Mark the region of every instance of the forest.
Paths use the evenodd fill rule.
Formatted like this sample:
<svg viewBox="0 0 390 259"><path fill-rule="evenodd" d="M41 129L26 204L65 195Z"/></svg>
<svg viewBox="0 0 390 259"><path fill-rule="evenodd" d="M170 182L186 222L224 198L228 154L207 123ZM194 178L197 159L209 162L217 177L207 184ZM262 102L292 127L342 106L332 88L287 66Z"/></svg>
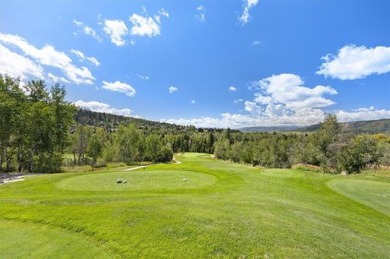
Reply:
<svg viewBox="0 0 390 259"><path fill-rule="evenodd" d="M65 87L58 84L48 88L45 82L40 80L22 84L20 80L4 75L0 75L0 170L4 172L24 172L45 173L60 172L63 165L90 165L94 168L104 166L110 162L122 162L128 165L146 162L171 162L174 153L193 152L214 154L216 159L229 160L236 163L243 163L272 168L288 168L296 166L328 173L358 173L366 167L390 166L390 136L383 134L355 134L347 124L339 124L335 115L329 114L314 133L303 133L295 132L287 133L265 132L243 133L237 130L225 129L198 129L192 126L181 126L82 110L65 101L66 92Z"/></svg>

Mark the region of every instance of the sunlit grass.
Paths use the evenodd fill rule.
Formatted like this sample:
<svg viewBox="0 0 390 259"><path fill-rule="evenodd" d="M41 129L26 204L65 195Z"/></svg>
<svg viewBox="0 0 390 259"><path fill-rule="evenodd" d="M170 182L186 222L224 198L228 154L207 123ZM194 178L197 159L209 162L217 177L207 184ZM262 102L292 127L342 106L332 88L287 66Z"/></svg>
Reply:
<svg viewBox="0 0 390 259"><path fill-rule="evenodd" d="M75 258L98 257L146 257L195 258L216 257L247 258L260 257L305 258L309 257L324 258L334 257L361 258L386 258L390 249L389 233L390 219L387 213L334 191L327 186L327 182L348 179L362 181L387 181L372 175L334 176L295 170L266 170L215 160L208 155L194 154L185 154L176 158L183 164L163 164L133 171L124 171L122 167L105 169L96 172L59 174L27 177L25 181L0 186L0 228L1 232L0 239L0 258L29 257L41 258L58 256L58 251L62 250L62 256ZM116 178L128 179L126 184L116 184ZM389 205L389 199L384 199L385 206ZM365 197L364 188L359 195ZM22 241L24 248L19 248ZM90 253L79 253L84 250Z"/></svg>

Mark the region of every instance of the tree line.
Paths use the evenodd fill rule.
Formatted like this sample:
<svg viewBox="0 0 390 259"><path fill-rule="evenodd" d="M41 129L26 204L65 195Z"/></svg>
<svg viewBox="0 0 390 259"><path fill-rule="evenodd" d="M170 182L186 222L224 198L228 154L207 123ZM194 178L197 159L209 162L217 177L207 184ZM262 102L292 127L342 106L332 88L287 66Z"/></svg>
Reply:
<svg viewBox="0 0 390 259"><path fill-rule="evenodd" d="M377 166L379 165L390 166L390 137L383 134L368 135L362 134L358 135L354 134L347 124L339 124L335 115L329 114L316 132L309 134L257 133L231 134L228 130L220 136L215 144L215 155L218 159L229 160L240 163L248 163L257 166L276 168L288 168L297 164L303 164L318 166L322 172L331 173L339 173L343 171L350 173L358 173L368 166Z"/></svg>
<svg viewBox="0 0 390 259"><path fill-rule="evenodd" d="M48 89L44 81L33 81L23 84L19 80L0 74L0 171L38 172L43 173L60 171L62 165L78 165L89 164L94 167L104 165L108 162L122 162L129 164L148 162L170 162L174 153L187 152L194 152L214 154L217 159L230 160L234 162L251 164L257 166L280 168L288 168L297 164L306 164L320 167L323 172L335 173L343 171L352 172L359 172L367 166L380 164L390 167L390 137L382 134L370 135L356 135L344 124L339 124L335 115L328 115L317 131L309 134L289 133L242 133L236 130L226 129L197 129L192 126L179 126L117 116L77 110L73 105L65 101L66 92L64 87L57 84Z"/></svg>

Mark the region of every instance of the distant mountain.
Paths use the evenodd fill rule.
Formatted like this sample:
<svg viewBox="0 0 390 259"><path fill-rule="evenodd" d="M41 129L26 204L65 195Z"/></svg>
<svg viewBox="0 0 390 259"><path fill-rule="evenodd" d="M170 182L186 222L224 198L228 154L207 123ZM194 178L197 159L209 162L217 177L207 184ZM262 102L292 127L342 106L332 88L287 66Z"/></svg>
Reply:
<svg viewBox="0 0 390 259"><path fill-rule="evenodd" d="M365 134L363 133L370 134L381 133L385 134L390 135L390 119L380 119L382 120L360 121L343 123L339 123L342 125L346 125L351 128L352 131L357 134ZM310 126L298 128L294 131L301 132L313 132L319 129L321 124L316 124Z"/></svg>
<svg viewBox="0 0 390 259"><path fill-rule="evenodd" d="M390 119L380 119L382 120L360 121L344 123L339 123L342 125L348 125L354 133L359 134L365 134L363 133L369 134L382 133L390 136ZM306 133L314 132L320 128L321 124L316 124L311 126L301 127L296 126L276 127L249 127L240 129L240 131L245 132L292 132L290 131Z"/></svg>
<svg viewBox="0 0 390 259"><path fill-rule="evenodd" d="M300 128L300 126L280 126L266 127L262 127L258 126L260 127L247 127L239 129L242 132L279 132L292 131L296 130Z"/></svg>

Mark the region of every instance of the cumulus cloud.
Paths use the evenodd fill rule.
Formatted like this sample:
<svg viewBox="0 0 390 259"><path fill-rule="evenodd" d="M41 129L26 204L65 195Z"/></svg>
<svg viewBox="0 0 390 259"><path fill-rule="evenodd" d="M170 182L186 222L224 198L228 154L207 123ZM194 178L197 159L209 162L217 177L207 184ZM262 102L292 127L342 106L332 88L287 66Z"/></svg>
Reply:
<svg viewBox="0 0 390 259"><path fill-rule="evenodd" d="M125 83L119 82L121 81L109 82L103 81L103 85L102 88L108 90L123 93L130 97L134 96L136 93L136 91L132 86Z"/></svg>
<svg viewBox="0 0 390 259"><path fill-rule="evenodd" d="M103 40L101 36L93 29L90 27L86 25L82 22L75 19L74 18L73 22L77 27L81 28L83 33L94 38L95 39L99 42L101 43Z"/></svg>
<svg viewBox="0 0 390 259"><path fill-rule="evenodd" d="M201 5L196 8L197 12L195 15L195 18L201 22L202 22L202 23L206 21L206 11L204 7L204 6Z"/></svg>
<svg viewBox="0 0 390 259"><path fill-rule="evenodd" d="M240 23L243 25L244 25L249 22L249 20L251 17L249 13L250 9L251 9L258 4L259 0L244 0L244 6L243 4L244 9L242 14L239 18Z"/></svg>
<svg viewBox="0 0 390 259"><path fill-rule="evenodd" d="M4 44L2 48L7 48L4 46L9 46L13 48L17 48L21 53L16 53L9 50L4 52L7 56L7 58L1 57L3 70L10 70L19 62L27 62L21 65L21 67L16 69L15 72L19 73L21 77L27 77L33 73L34 73L35 77L43 78L43 67L54 68L62 72L68 81L75 84L92 84L95 79L89 69L85 67L79 67L73 64L71 58L61 51L57 51L52 45L46 45L40 49L30 44L23 38L17 35L6 34L0 33L0 43Z"/></svg>
<svg viewBox="0 0 390 259"><path fill-rule="evenodd" d="M351 80L364 78L373 74L381 74L390 72L390 47L380 46L373 48L369 48L362 46L349 45L341 48L336 56L329 54L321 58L325 61L321 66L320 69L316 74L327 76L343 80Z"/></svg>
<svg viewBox="0 0 390 259"><path fill-rule="evenodd" d="M106 34L110 37L112 43L116 45L117 46L121 46L125 45L126 41L123 37L128 33L128 29L124 21L120 20L110 20L106 19L105 21L104 19L104 27L103 29Z"/></svg>
<svg viewBox="0 0 390 259"><path fill-rule="evenodd" d="M168 89L171 94L179 90L178 89L178 88L173 86L170 86Z"/></svg>
<svg viewBox="0 0 390 259"><path fill-rule="evenodd" d="M99 66L100 64L100 63L96 58L92 57L88 57L84 55L81 51L72 49L71 52L72 53L77 56L80 60L82 62L86 60L87 60L96 66Z"/></svg>
<svg viewBox="0 0 390 259"><path fill-rule="evenodd" d="M282 104L287 109L295 111L305 109L322 108L334 104L333 101L324 97L325 94L333 95L337 94L337 91L329 86L318 85L313 88L303 86L304 82L299 76L292 74L281 74L279 75L275 75L261 80L257 82L259 91L255 95L255 101L260 104L266 104L270 105L271 103L278 104Z"/></svg>
<svg viewBox="0 0 390 259"><path fill-rule="evenodd" d="M12 77L20 77L21 81L26 81L30 78L34 78L43 79L44 77L44 71L42 67L38 64L30 59L18 54L13 52L1 44L0 45L0 51L1 55L0 62L0 73L7 74Z"/></svg>
<svg viewBox="0 0 390 259"><path fill-rule="evenodd" d="M158 16L153 18L153 17L142 16L137 14L133 14L129 19L130 21L133 25L130 32L132 35L143 36L147 36L151 37L155 36L160 35L160 17Z"/></svg>
<svg viewBox="0 0 390 259"><path fill-rule="evenodd" d="M237 91L236 87L232 86L230 86L229 89L230 92L234 92Z"/></svg>
<svg viewBox="0 0 390 259"><path fill-rule="evenodd" d="M112 107L108 104L95 101L89 101L89 102L81 100L79 100L73 103L80 108L96 112L107 113L113 114L130 117L131 114L131 110L126 108L127 109L117 109Z"/></svg>
<svg viewBox="0 0 390 259"><path fill-rule="evenodd" d="M350 122L351 121L370 120L374 120L386 118L390 118L390 110L380 109L376 109L374 106L367 108L361 108L350 111L345 111L343 110L335 112L336 115L340 121Z"/></svg>

